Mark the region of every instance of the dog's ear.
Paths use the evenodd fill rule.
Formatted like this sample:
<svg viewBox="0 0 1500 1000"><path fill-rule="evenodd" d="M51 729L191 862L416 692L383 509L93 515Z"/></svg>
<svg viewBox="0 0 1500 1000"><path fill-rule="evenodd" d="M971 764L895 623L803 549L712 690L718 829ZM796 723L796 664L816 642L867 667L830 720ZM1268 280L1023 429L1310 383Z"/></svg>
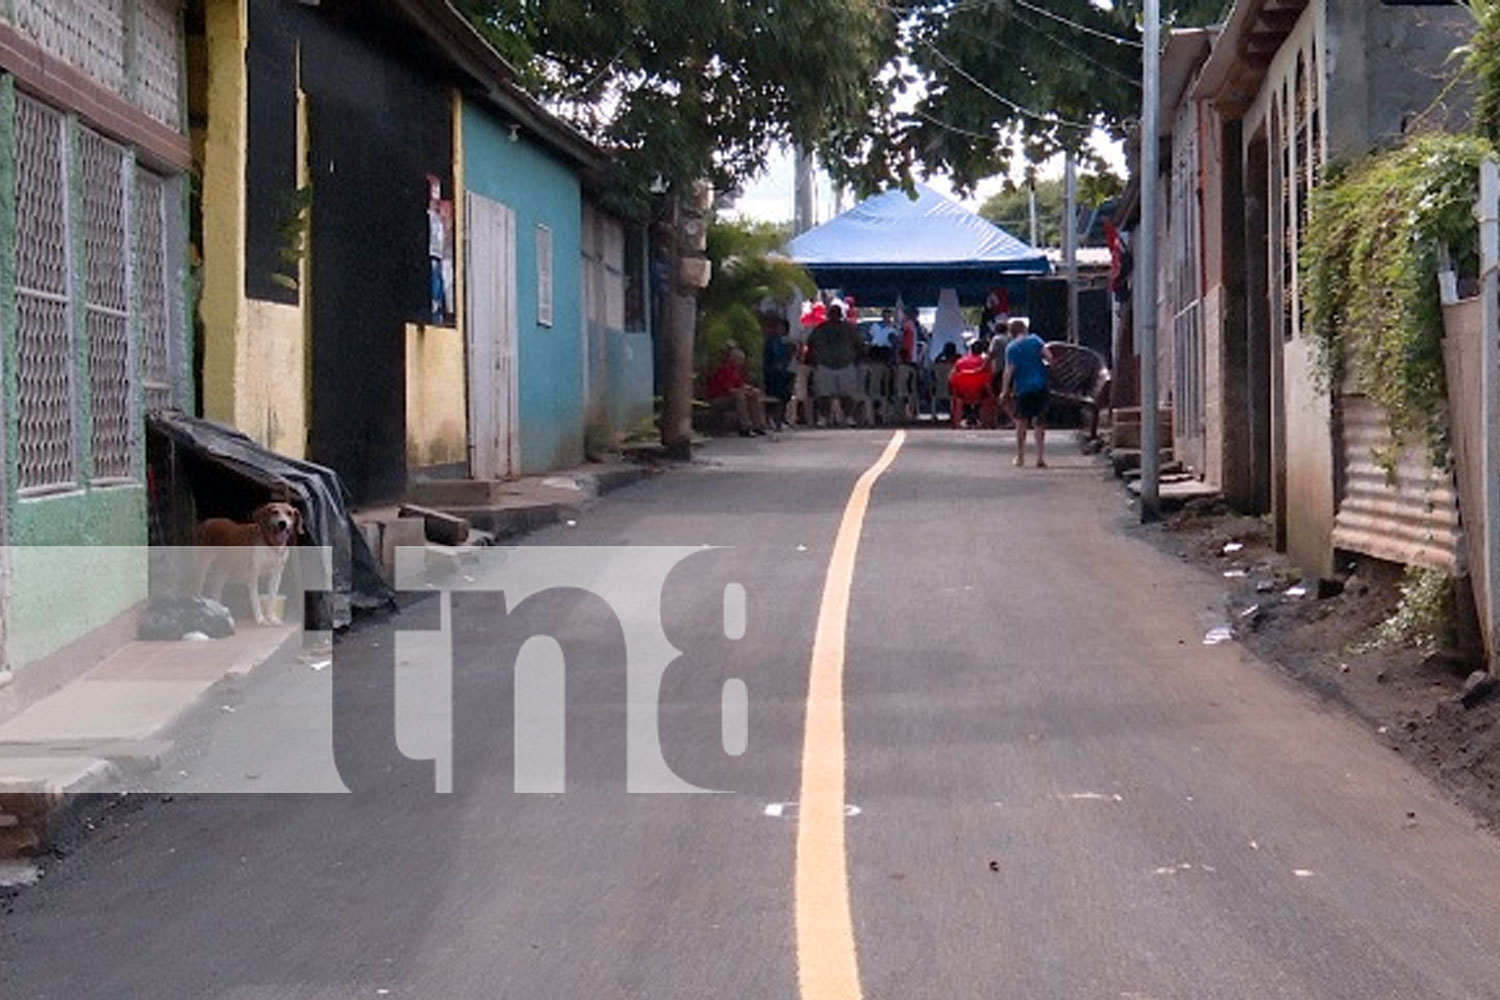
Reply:
<svg viewBox="0 0 1500 1000"><path fill-rule="evenodd" d="M302 534L303 519L301 510L294 505L291 506L293 517L293 527L292 534L294 538Z"/></svg>
<svg viewBox="0 0 1500 1000"><path fill-rule="evenodd" d="M250 514L250 520L257 525L264 524L273 512L271 503L267 503L257 506Z"/></svg>

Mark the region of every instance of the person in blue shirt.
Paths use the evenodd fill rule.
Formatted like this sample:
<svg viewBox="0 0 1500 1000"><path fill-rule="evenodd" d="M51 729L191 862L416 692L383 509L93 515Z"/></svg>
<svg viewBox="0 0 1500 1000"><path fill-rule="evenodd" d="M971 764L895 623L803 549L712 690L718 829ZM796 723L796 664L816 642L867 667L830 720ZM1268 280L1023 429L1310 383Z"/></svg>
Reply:
<svg viewBox="0 0 1500 1000"><path fill-rule="evenodd" d="M1017 451L1013 464L1019 467L1025 465L1026 436L1029 428L1035 426L1036 464L1038 468L1046 468L1044 452L1045 432L1044 420L1048 402L1048 368L1052 360L1050 351L1040 336L1029 331L1027 321L1022 318L1012 318L1009 323L1010 342L1005 349L1005 366L1001 391L1001 401L1008 409L1012 408L1016 426Z"/></svg>

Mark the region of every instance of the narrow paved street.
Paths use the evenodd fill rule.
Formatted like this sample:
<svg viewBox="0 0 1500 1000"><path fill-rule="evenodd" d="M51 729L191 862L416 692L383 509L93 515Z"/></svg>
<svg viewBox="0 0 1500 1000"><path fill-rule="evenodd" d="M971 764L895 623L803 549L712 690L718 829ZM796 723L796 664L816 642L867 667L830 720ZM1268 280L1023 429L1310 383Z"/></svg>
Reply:
<svg viewBox="0 0 1500 1000"><path fill-rule="evenodd" d="M526 546L714 546L663 570L662 629L684 658L663 671L656 708L661 770L637 740L643 694L608 612L631 596L602 584L546 593L530 606L473 589L451 595L452 687L408 645L440 622L438 599L347 638L331 671L288 662L254 676L237 702L200 720L162 772L176 794L142 796L0 910L0 997L264 1000L367 998L1016 998L1022 1000L1240 1000L1251 997L1460 1000L1500 995L1500 844L1356 722L1322 704L1232 644L1202 644L1221 613L1220 583L1143 542L1118 487L1058 433L1047 470L1011 468L1008 437L921 429L898 444L888 432L802 432L773 441L717 441L697 464L609 496L577 521L531 535ZM528 665L566 656L566 756L550 755L545 698L515 689L517 648ZM393 674L408 725L398 743L414 757L452 704L451 795L432 791L449 767L401 761L390 725ZM841 526L858 529L845 628L828 613ZM638 548L589 554L601 582L656 564ZM862 524L845 515L857 480L884 454L895 458L872 485ZM666 774L720 794L630 794ZM290 794L290 789L337 787L341 776L354 794ZM555 636L556 646L520 641L536 630Z"/></svg>

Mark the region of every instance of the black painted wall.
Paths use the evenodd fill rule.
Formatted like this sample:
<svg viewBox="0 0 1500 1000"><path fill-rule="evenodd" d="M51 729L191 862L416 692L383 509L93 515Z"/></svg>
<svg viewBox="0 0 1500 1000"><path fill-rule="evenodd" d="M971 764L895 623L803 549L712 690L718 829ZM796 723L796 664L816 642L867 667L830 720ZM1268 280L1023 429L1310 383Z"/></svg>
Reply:
<svg viewBox="0 0 1500 1000"><path fill-rule="evenodd" d="M358 504L397 499L405 489L405 323L422 319L427 303L426 174L441 177L445 197L452 197L451 83L442 60L388 6L360 0L323 0L316 8L285 0L260 0L250 5L250 134L246 292L255 297L285 302L286 290L269 276L278 268L289 194L295 190L295 47L300 44L302 85L308 96L312 199L310 248L312 324L310 458L337 470Z"/></svg>

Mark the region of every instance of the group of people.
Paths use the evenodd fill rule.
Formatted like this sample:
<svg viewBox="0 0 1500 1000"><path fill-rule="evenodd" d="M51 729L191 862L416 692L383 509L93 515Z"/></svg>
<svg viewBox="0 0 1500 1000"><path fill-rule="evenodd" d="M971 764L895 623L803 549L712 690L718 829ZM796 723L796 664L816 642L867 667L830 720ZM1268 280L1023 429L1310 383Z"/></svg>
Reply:
<svg viewBox="0 0 1500 1000"><path fill-rule="evenodd" d="M1014 421L1016 437L1015 466L1025 466L1027 435L1034 432L1036 465L1045 468L1045 419L1049 398L1049 368L1052 361L1051 351L1040 336L1029 330L1027 320L1013 317L990 339L979 337L972 341L967 354L959 357L955 351L939 358L949 370L948 385L954 424L973 422L981 426L994 426L1001 410Z"/></svg>
<svg viewBox="0 0 1500 1000"><path fill-rule="evenodd" d="M909 363L921 350L913 323L905 330L891 324L890 309L883 314L882 323L891 330L886 343L869 344L854 323L847 321L842 303L832 302L826 308L825 320L814 327L803 346L791 340L787 321L776 319L766 332L762 364L764 391L751 384L745 370L746 355L740 346L730 345L721 364L708 377L704 391L712 403L733 408L740 435L757 436L784 426L787 408L793 398L798 357L810 368L815 423L833 425L835 402L845 417L855 414L858 400L864 395L858 363L870 353L892 354ZM987 323L996 333L992 338L977 337L965 358L954 357L949 382L951 405L1004 410L1015 421L1017 466L1026 465L1027 434L1034 431L1036 466L1045 467L1045 414L1047 406L1050 352L1041 337L1029 330L1025 318L1001 319Z"/></svg>

